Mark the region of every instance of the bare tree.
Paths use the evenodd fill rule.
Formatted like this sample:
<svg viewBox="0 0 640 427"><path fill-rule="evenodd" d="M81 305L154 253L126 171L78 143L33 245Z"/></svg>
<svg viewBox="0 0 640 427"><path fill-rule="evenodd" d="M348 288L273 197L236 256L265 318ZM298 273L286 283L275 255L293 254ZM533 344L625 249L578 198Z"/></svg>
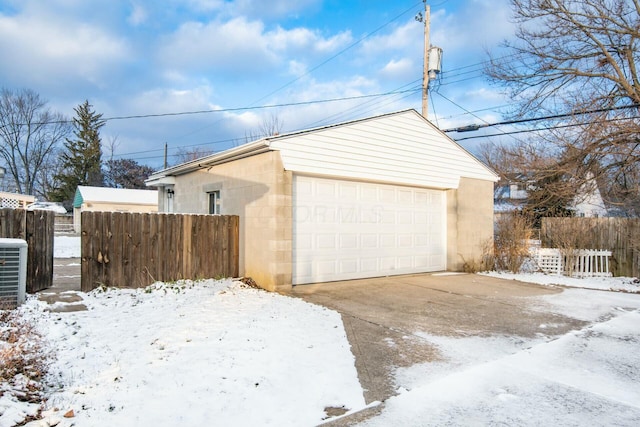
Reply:
<svg viewBox="0 0 640 427"><path fill-rule="evenodd" d="M511 51L510 55L492 59L488 74L498 82L507 84L513 98L521 102L519 110L520 115L537 114L540 109L549 110L559 109L565 113L567 106L577 112L596 107L609 107L620 105L640 104L640 82L638 78L638 67L640 32L640 1L630 0L511 0L517 29L515 42L507 41L503 45Z"/></svg>
<svg viewBox="0 0 640 427"><path fill-rule="evenodd" d="M640 122L639 118L640 94L640 80L638 74L640 63L640 0L511 0L517 30L514 40L503 43L511 54L492 58L486 71L493 81L504 86L516 104L511 117L533 117L561 113L575 114L569 118L564 117L560 127L556 119L544 124L554 130L539 140L543 151L554 152L556 161L546 168L545 176L559 176L558 185L570 182L573 187L581 185L578 181L594 175L609 202L623 206L627 212L639 214L640 191L637 184L640 160ZM516 143L515 153L521 149Z"/></svg>
<svg viewBox="0 0 640 427"><path fill-rule="evenodd" d="M16 191L26 194L36 194L37 173L50 163L54 152L60 142L64 141L70 130L69 124L61 114L50 111L47 107L47 102L36 93L28 89L17 91L2 89L0 93L0 156L6 164L8 172L15 184Z"/></svg>
<svg viewBox="0 0 640 427"><path fill-rule="evenodd" d="M56 188L57 184L56 176L62 165L60 154L60 149L56 147L51 154L48 161L43 164L41 168L36 171L36 184L34 190L34 195L40 199L41 198L48 199L50 192Z"/></svg>
<svg viewBox="0 0 640 427"><path fill-rule="evenodd" d="M256 130L252 130L245 134L245 142L249 142L263 138L279 135L282 130L284 122L275 114L272 114L268 117L264 117L260 126Z"/></svg>
<svg viewBox="0 0 640 427"><path fill-rule="evenodd" d="M500 190L513 185L527 193L527 198L523 200L510 200L514 207L520 210L529 222L536 227L540 227L540 218L551 216L570 216L572 212L572 207L577 200L577 189L586 184L586 178L578 176L571 162L564 161L566 154L562 151L556 151L554 146L544 139L531 139L506 146L493 143L485 144L481 147L479 155L482 160L499 174L500 180L496 186L496 198L506 197Z"/></svg>
<svg viewBox="0 0 640 427"><path fill-rule="evenodd" d="M194 147L187 149L188 148L179 147L176 152L175 156L177 164L185 163L191 161L213 154L212 150L202 147Z"/></svg>

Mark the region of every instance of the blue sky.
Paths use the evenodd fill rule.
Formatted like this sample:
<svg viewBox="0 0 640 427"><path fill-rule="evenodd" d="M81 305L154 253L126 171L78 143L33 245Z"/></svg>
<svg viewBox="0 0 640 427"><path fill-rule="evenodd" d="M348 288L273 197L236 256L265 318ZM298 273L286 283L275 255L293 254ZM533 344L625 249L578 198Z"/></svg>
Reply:
<svg viewBox="0 0 640 427"><path fill-rule="evenodd" d="M132 158L156 168L162 165L165 142L169 148L169 164L177 148L201 146L216 152L244 142L248 136L257 134L263 123L277 117L283 132L319 126L409 108L421 109L423 27L413 17L424 8L421 0L126 0L0 0L0 86L10 89L30 88L49 101L49 107L72 118L73 108L87 99L106 118L217 110L218 112L108 121L101 132L107 157L113 144L115 157ZM432 89L429 118L442 129L478 122L498 120L508 101L482 77L480 62L487 60L486 50L495 50L501 40L514 34L507 0L431 0L431 44L443 48L443 71ZM463 141L463 145L472 151L482 139ZM410 90L414 91L369 98L357 97ZM313 101L354 97L340 102L317 103ZM280 105L273 108L247 108Z"/></svg>

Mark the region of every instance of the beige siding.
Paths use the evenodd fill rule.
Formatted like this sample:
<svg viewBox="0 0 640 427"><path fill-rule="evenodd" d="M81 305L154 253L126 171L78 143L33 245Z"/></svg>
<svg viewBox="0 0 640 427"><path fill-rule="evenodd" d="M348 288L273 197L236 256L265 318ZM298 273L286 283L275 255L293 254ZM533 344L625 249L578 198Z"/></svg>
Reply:
<svg viewBox="0 0 640 427"><path fill-rule="evenodd" d="M493 238L493 183L489 181L462 178L458 190L449 190L447 207L448 269L455 271L463 271L465 263L478 263L488 242Z"/></svg>
<svg viewBox="0 0 640 427"><path fill-rule="evenodd" d="M475 158L425 120L414 111L405 112L289 136L274 139L270 144L271 148L281 150L284 167L295 172L360 179L441 189L457 188L461 177L494 181L498 178Z"/></svg>
<svg viewBox="0 0 640 427"><path fill-rule="evenodd" d="M292 207L291 203L292 177L291 172L285 172L278 152L269 152L183 175L177 176L174 187L174 208L176 212L187 213L208 213L208 191L219 190L221 197L221 214L240 215L240 274L251 277L261 286L269 290L282 290L291 286L291 273Z"/></svg>

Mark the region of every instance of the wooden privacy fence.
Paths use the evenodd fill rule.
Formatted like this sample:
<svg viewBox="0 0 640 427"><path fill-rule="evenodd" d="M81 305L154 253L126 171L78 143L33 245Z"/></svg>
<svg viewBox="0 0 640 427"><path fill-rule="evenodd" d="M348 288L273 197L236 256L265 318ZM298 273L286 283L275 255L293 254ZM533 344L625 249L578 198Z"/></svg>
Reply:
<svg viewBox="0 0 640 427"><path fill-rule="evenodd" d="M158 281L220 277L237 277L239 270L239 216L104 212L83 212L81 218L81 290L87 292L101 285L131 288L143 287Z"/></svg>
<svg viewBox="0 0 640 427"><path fill-rule="evenodd" d="M51 211L40 210L30 211L23 209L7 209L0 209L0 238L15 238L24 240L28 243L27 260L26 293L33 293L51 287L53 283L53 264L54 230L55 213Z"/></svg>
<svg viewBox="0 0 640 427"><path fill-rule="evenodd" d="M542 218L541 236L542 246L548 247L552 245L553 237L564 230L573 230L577 233L584 234L582 240L589 242L583 249L602 249L611 251L610 264L610 269L614 276L640 277L640 219L634 218Z"/></svg>

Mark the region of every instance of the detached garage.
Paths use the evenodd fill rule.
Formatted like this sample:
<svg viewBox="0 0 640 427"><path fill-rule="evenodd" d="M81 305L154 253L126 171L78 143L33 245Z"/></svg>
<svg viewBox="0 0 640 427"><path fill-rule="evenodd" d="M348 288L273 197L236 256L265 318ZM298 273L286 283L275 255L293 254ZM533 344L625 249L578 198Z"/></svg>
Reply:
<svg viewBox="0 0 640 427"><path fill-rule="evenodd" d="M270 137L155 173L147 180L147 185L159 187L158 204L160 212L231 214L240 216L240 274L253 277L258 284L270 290L285 290L293 285L371 277L462 269L465 262L473 262L481 256L483 246L493 234L493 183L498 179L494 173L415 111L409 110L288 134Z"/></svg>

